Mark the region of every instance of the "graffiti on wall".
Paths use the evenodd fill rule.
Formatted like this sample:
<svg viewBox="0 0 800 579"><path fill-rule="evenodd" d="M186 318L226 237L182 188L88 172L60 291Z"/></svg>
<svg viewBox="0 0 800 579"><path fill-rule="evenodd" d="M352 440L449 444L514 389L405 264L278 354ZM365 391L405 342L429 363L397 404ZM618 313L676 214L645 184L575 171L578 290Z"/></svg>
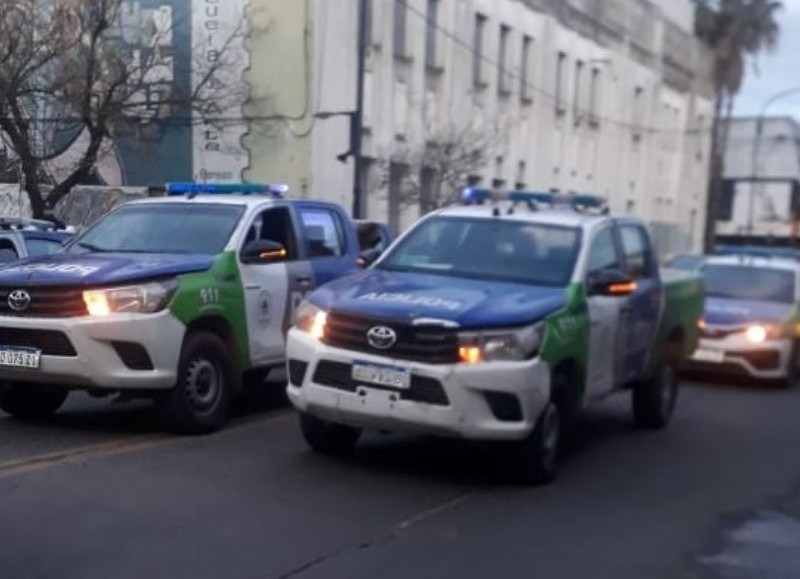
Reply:
<svg viewBox="0 0 800 579"><path fill-rule="evenodd" d="M233 91L232 87L244 87L243 76L250 62L245 42L245 10L248 0L127 0L113 39L125 47L125 54L134 61L152 53L159 55L156 67L148 67L135 82L142 87L129 114L146 119L158 115L159 121L138 135L125 135L109 139L104 143L92 183L119 186L124 185L143 186L171 181L205 180L223 182L240 182L244 168L248 165L248 154L241 144L246 128L243 118L244 91ZM45 170L54 181L64 180L88 146L88 134L81 128L59 126L56 134L41 137L46 159ZM175 110L164 111L161 98L153 97L174 89L183 94L192 94L203 81L208 89L235 95L217 104L209 103L203 111ZM0 182L18 182L17 162L11 143L0 133ZM43 102L39 114L47 118L71 115L66 105L58 102ZM224 57L224 64L208 79L206 66L212 66Z"/></svg>

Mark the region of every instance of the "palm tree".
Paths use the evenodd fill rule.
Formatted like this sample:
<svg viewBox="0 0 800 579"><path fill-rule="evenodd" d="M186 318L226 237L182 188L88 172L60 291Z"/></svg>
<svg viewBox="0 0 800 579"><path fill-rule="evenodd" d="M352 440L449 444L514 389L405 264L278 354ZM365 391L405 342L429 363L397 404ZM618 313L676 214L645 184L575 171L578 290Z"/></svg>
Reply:
<svg viewBox="0 0 800 579"><path fill-rule="evenodd" d="M694 0L696 7L696 33L711 49L714 59L714 78L715 100L712 136L705 238L705 250L710 251L714 244L717 211L722 182L724 155L727 143L729 123L735 99L741 88L746 74L747 62L765 51L773 51L777 45L780 29L777 18L784 6L780 0Z"/></svg>

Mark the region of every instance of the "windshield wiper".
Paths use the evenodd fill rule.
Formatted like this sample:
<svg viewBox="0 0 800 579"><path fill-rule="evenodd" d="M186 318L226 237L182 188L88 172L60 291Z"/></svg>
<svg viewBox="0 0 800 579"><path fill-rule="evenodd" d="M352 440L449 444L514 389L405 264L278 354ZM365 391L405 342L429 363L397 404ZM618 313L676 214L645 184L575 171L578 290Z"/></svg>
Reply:
<svg viewBox="0 0 800 579"><path fill-rule="evenodd" d="M76 245L82 248L88 249L89 251L96 252L107 252L111 250L103 248L87 242L78 242Z"/></svg>

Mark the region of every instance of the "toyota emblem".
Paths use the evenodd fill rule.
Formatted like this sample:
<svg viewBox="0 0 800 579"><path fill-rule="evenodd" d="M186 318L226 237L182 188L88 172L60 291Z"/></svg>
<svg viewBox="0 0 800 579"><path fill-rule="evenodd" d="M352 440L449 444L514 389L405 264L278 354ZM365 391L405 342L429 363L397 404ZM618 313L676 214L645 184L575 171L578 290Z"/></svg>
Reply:
<svg viewBox="0 0 800 579"><path fill-rule="evenodd" d="M21 312L25 310L30 306L31 300L30 294L26 291L21 289L11 291L7 299L7 303L12 310L17 312Z"/></svg>
<svg viewBox="0 0 800 579"><path fill-rule="evenodd" d="M376 326L367 331L367 340L370 346L376 349L383 350L391 348L397 342L397 334L392 328L385 326Z"/></svg>

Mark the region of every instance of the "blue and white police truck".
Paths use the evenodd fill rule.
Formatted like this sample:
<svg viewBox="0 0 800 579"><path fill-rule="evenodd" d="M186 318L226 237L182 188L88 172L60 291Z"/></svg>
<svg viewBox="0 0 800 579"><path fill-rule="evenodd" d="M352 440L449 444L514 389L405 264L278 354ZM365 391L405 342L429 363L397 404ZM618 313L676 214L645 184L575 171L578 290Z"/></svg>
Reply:
<svg viewBox="0 0 800 579"><path fill-rule="evenodd" d="M660 428L668 423L677 399L679 365L696 345L703 292L701 276L683 272L661 275L646 226L640 220L604 215L601 200L590 196L559 197L547 194L513 192L503 199L494 199L484 190L466 192L467 206L443 208L422 218L394 243L369 269L326 285L311 293L300 307L288 340L288 395L300 414L301 431L312 448L324 452L340 452L354 447L363 429L416 432L459 438L503 442L520 477L530 482L546 482L554 478L560 442L583 406L616 391L631 391L633 418L642 427Z"/></svg>
<svg viewBox="0 0 800 579"><path fill-rule="evenodd" d="M0 410L22 418L40 418L56 413L72 390L85 390L96 396L116 395L153 398L166 425L173 430L191 433L208 432L222 426L245 373L258 374L285 363L285 336L303 295L316 287L358 269L358 241L348 215L335 203L284 197L286 187L268 185L214 185L177 183L166 186L167 196L136 200L117 207L71 241L60 253L0 265Z"/></svg>

